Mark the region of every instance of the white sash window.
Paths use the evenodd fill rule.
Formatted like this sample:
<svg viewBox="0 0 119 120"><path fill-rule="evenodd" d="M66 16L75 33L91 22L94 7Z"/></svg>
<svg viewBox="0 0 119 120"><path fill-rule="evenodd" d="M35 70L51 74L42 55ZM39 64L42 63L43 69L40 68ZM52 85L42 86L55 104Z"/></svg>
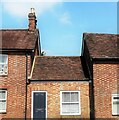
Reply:
<svg viewBox="0 0 119 120"><path fill-rule="evenodd" d="M61 112L60 111L61 115L80 115L81 114L80 101L80 92L78 91L61 91L60 94L60 100L61 104L60 102Z"/></svg>
<svg viewBox="0 0 119 120"><path fill-rule="evenodd" d="M0 90L0 112L6 112L6 106L7 94L7 90Z"/></svg>
<svg viewBox="0 0 119 120"><path fill-rule="evenodd" d="M119 115L119 94L112 94L112 115Z"/></svg>
<svg viewBox="0 0 119 120"><path fill-rule="evenodd" d="M5 55L1 54L0 57L0 75L7 75L8 73L8 55Z"/></svg>

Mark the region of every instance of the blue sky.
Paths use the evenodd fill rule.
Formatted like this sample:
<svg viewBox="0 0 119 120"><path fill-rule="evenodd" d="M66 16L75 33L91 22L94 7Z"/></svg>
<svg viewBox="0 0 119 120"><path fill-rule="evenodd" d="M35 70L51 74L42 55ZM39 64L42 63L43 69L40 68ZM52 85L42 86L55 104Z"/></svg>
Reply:
<svg viewBox="0 0 119 120"><path fill-rule="evenodd" d="M0 28L3 29L21 29L28 28L28 14L30 11L30 7L34 7L36 12L37 18L37 27L40 31L40 38L41 46L42 50L46 52L46 55L51 56L78 56L81 54L82 36L84 32L93 33L112 33L116 34L117 32L117 3L115 2L65 2L61 1L57 2L21 2L17 0L17 2L2 2L2 4L0 4L1 11Z"/></svg>

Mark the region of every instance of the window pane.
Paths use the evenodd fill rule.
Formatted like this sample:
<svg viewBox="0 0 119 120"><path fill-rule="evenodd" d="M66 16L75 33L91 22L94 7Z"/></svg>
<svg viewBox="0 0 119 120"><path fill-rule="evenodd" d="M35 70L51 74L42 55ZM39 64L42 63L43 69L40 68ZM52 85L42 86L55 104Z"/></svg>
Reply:
<svg viewBox="0 0 119 120"><path fill-rule="evenodd" d="M62 113L70 113L70 104L68 103L63 103L62 106Z"/></svg>
<svg viewBox="0 0 119 120"><path fill-rule="evenodd" d="M0 64L0 75L3 74L7 74L8 70L8 68L7 64Z"/></svg>
<svg viewBox="0 0 119 120"><path fill-rule="evenodd" d="M113 113L118 114L119 114L119 101L113 101Z"/></svg>
<svg viewBox="0 0 119 120"><path fill-rule="evenodd" d="M4 68L4 64L0 64L0 71L2 71L3 73Z"/></svg>
<svg viewBox="0 0 119 120"><path fill-rule="evenodd" d="M79 113L79 104L78 103L74 104L75 103L71 104L70 105L70 112L73 113Z"/></svg>
<svg viewBox="0 0 119 120"><path fill-rule="evenodd" d="M63 92L62 95L62 102L70 102L70 93L68 92Z"/></svg>
<svg viewBox="0 0 119 120"><path fill-rule="evenodd" d="M0 63L6 63L7 61L7 56L0 55Z"/></svg>
<svg viewBox="0 0 119 120"><path fill-rule="evenodd" d="M67 114L65 113L71 114L75 113L79 113L79 104L77 102L76 104L72 103L63 103L62 106L62 113Z"/></svg>
<svg viewBox="0 0 119 120"><path fill-rule="evenodd" d="M0 91L0 99L5 99L6 91L2 91L4 90Z"/></svg>
<svg viewBox="0 0 119 120"><path fill-rule="evenodd" d="M6 110L6 101L0 101L0 112L2 110Z"/></svg>
<svg viewBox="0 0 119 120"><path fill-rule="evenodd" d="M78 92L72 92L71 95L71 102L78 102L79 101L79 97Z"/></svg>

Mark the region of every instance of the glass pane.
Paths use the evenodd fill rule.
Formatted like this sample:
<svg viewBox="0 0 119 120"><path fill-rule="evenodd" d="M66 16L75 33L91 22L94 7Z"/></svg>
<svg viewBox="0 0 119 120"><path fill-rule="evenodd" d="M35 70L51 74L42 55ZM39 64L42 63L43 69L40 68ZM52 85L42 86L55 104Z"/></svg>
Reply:
<svg viewBox="0 0 119 120"><path fill-rule="evenodd" d="M70 102L70 93L68 92L63 92L62 95L62 102Z"/></svg>
<svg viewBox="0 0 119 120"><path fill-rule="evenodd" d="M0 55L0 63L6 63L7 61L7 56L4 56Z"/></svg>
<svg viewBox="0 0 119 120"><path fill-rule="evenodd" d="M70 104L70 113L79 113L79 104L77 103L75 104Z"/></svg>
<svg viewBox="0 0 119 120"><path fill-rule="evenodd" d="M2 71L3 73L4 65L2 64L0 64L0 71Z"/></svg>
<svg viewBox="0 0 119 120"><path fill-rule="evenodd" d="M78 92L72 92L71 95L71 102L78 102L79 101L79 97Z"/></svg>
<svg viewBox="0 0 119 120"><path fill-rule="evenodd" d="M62 106L62 113L67 114L65 113L70 114L79 113L79 104L77 102L76 104L72 103L63 103Z"/></svg>
<svg viewBox="0 0 119 120"><path fill-rule="evenodd" d="M113 104L113 113L118 114L119 114L119 101L114 101Z"/></svg>
<svg viewBox="0 0 119 120"><path fill-rule="evenodd" d="M5 99L6 95L5 97L6 93L6 92L2 90L0 90L0 99Z"/></svg>
<svg viewBox="0 0 119 120"><path fill-rule="evenodd" d="M64 113L70 113L70 104L68 103L63 103L62 106L62 113L66 114Z"/></svg>
<svg viewBox="0 0 119 120"><path fill-rule="evenodd" d="M0 110L6 110L6 101L0 101Z"/></svg>
<svg viewBox="0 0 119 120"><path fill-rule="evenodd" d="M1 65L3 64L0 64L0 74L7 74L8 70L8 66L5 64Z"/></svg>

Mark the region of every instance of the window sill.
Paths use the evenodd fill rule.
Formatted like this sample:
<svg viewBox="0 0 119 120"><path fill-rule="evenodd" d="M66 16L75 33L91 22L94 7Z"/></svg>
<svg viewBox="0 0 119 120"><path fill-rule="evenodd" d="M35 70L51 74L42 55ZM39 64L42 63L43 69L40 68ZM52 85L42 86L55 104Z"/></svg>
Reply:
<svg viewBox="0 0 119 120"><path fill-rule="evenodd" d="M119 114L112 114L112 116L119 116Z"/></svg>
<svg viewBox="0 0 119 120"><path fill-rule="evenodd" d="M9 74L2 74L4 75L0 74L0 76L5 77L9 76L7 75Z"/></svg>
<svg viewBox="0 0 119 120"><path fill-rule="evenodd" d="M7 112L0 112L0 114L7 114Z"/></svg>
<svg viewBox="0 0 119 120"><path fill-rule="evenodd" d="M66 116L78 116L82 114L79 113L77 114L61 114L59 115Z"/></svg>

